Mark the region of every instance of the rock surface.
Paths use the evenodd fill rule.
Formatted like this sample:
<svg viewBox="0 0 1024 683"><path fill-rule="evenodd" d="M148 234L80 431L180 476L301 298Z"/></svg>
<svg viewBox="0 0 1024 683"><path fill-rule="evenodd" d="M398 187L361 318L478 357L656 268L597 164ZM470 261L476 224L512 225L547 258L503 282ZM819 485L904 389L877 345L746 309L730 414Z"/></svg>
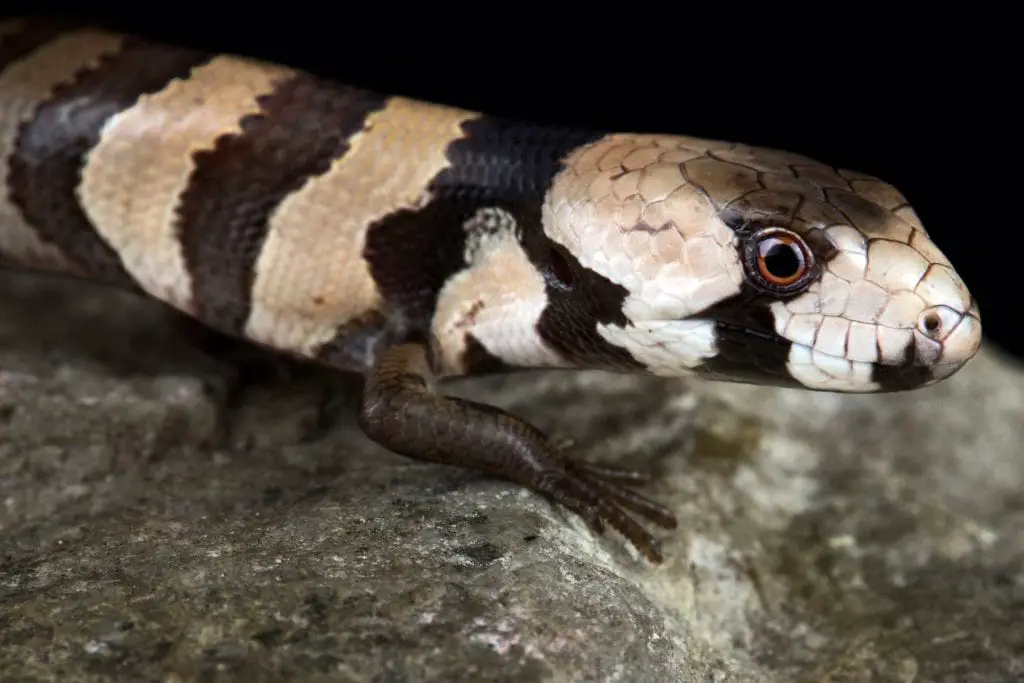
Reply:
<svg viewBox="0 0 1024 683"><path fill-rule="evenodd" d="M617 536L596 537L577 519L514 487L464 471L408 461L372 445L355 429L353 401L335 401L327 423L317 420L326 385L316 376L252 386L231 416L230 448L217 439L218 403L206 389L215 368L188 351L158 308L112 292L6 274L0 304L0 678L5 681L617 681L806 681L991 682L1024 680L1024 370L986 349L966 370L933 390L888 396L842 396L593 373L543 373L459 382L449 390L515 410L546 429L574 438L594 460L626 460L659 473L649 493L675 510L682 528L663 535L666 563L655 569L636 558ZM334 395L351 397L352 385L335 384Z"/></svg>

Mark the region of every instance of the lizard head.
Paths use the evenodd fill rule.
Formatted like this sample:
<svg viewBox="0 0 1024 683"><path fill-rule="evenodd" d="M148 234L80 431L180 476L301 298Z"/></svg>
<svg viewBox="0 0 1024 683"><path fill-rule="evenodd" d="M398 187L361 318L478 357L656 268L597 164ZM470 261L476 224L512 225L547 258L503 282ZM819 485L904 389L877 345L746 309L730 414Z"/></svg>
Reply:
<svg viewBox="0 0 1024 683"><path fill-rule="evenodd" d="M618 290L619 317L607 315L595 325L602 342L636 365L658 375L706 374L715 379L848 392L895 391L924 386L951 376L977 353L982 339L978 306L953 266L930 238L904 197L890 185L868 175L838 170L808 158L780 151L691 138L648 135L612 135L572 152L549 192L544 207L544 231L576 271L590 273Z"/></svg>

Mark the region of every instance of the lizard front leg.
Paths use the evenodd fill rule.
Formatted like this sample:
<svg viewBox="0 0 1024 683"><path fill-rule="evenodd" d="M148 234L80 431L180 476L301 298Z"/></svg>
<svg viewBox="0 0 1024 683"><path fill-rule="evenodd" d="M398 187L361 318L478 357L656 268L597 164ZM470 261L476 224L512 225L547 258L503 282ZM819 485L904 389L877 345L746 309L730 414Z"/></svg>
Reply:
<svg viewBox="0 0 1024 683"><path fill-rule="evenodd" d="M371 440L396 453L420 460L470 468L510 480L541 494L582 516L599 533L607 524L622 534L651 562L660 564L662 557L657 540L626 512L631 510L664 528L675 529L677 522L670 511L626 488L623 484L643 482L646 477L636 472L605 465L595 465L571 459L566 452L566 444L555 441L528 423L496 407L436 393L430 386L431 374L424 345L411 343L390 347L379 354L372 368L368 371L358 419L360 427Z"/></svg>

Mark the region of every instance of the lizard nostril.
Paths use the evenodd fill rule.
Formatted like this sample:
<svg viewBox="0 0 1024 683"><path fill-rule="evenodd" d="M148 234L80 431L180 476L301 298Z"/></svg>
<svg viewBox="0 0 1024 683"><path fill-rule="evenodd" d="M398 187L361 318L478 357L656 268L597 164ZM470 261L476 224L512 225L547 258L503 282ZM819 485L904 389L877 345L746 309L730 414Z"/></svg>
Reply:
<svg viewBox="0 0 1024 683"><path fill-rule="evenodd" d="M938 305L924 311L919 315L917 326L921 333L936 341L942 341L960 322L964 318L963 314L946 305Z"/></svg>

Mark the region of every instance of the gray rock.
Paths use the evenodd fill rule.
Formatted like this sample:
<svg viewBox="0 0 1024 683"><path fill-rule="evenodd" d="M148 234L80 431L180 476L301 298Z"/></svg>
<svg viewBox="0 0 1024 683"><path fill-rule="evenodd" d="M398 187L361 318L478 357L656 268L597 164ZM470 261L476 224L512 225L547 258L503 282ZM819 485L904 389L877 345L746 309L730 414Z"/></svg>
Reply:
<svg viewBox="0 0 1024 683"><path fill-rule="evenodd" d="M159 307L108 291L7 274L0 285L0 513L0 681L44 681L648 681L1016 681L1024 678L1024 372L989 348L955 378L930 390L890 396L848 396L593 373L537 373L452 383L450 391L515 410L546 429L574 438L594 460L626 461L659 473L648 493L674 508L682 528L663 535L666 563L656 569L642 562L617 536L596 537L580 520L515 487L466 471L408 461L372 445L355 428L353 400L337 401L326 424L319 419L325 393L352 398L352 386L314 375L254 385L231 415L231 437L223 439L216 366L189 350Z"/></svg>

